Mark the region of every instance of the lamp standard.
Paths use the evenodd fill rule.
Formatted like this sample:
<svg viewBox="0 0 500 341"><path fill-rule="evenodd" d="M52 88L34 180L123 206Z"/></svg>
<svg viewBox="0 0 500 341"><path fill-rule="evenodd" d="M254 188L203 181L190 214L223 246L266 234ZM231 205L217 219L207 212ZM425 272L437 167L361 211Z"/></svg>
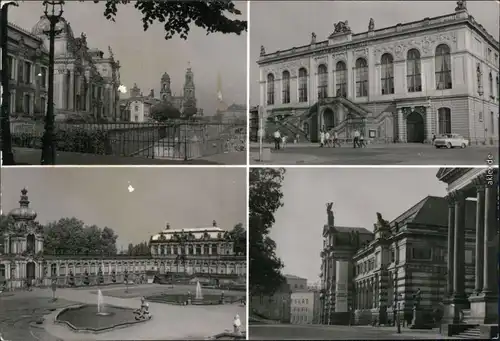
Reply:
<svg viewBox="0 0 500 341"><path fill-rule="evenodd" d="M484 90L482 85L480 84L478 87L478 93L481 98L482 106L482 113L480 117L484 123L485 114L484 111L484 101L485 103L484 96ZM486 132L487 128L484 128L483 139L484 137L484 143L486 140ZM483 73L479 73L479 76L483 75L481 74ZM477 142L477 137L476 139L476 144ZM480 72L479 70L478 72Z"/></svg>
<svg viewBox="0 0 500 341"><path fill-rule="evenodd" d="M1 81L2 87L1 116L0 125L2 145L2 158L3 164L8 165L15 165L12 149L12 145L10 127L10 104L11 98L9 87L10 77L12 70L12 65L9 67L8 56L8 9L9 5L18 6L17 1L1 1L0 36L1 43L0 44L2 52L2 74Z"/></svg>
<svg viewBox="0 0 500 341"><path fill-rule="evenodd" d="M48 96L47 111L45 119L45 130L42 142L42 149L41 164L46 165L55 164L54 124L54 72L55 36L61 33L63 30L56 30L56 25L58 24L63 13L64 0L46 0L42 3L45 7L44 13L50 24L49 31L43 32L49 36L49 59L48 82Z"/></svg>

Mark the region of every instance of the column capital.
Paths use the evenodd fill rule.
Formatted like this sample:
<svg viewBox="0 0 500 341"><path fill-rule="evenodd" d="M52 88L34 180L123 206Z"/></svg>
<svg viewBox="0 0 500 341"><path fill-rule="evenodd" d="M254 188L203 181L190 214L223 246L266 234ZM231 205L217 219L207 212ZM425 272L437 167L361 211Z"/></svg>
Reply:
<svg viewBox="0 0 500 341"><path fill-rule="evenodd" d="M448 200L450 204L452 203L456 204L457 202L464 201L466 198L465 192L458 190L450 192L449 192L447 196L447 200Z"/></svg>
<svg viewBox="0 0 500 341"><path fill-rule="evenodd" d="M456 201L452 191L445 196L446 201L447 201L449 209L450 208L454 208L455 202Z"/></svg>
<svg viewBox="0 0 500 341"><path fill-rule="evenodd" d="M487 180L485 175L483 173L472 180L473 185L477 188L476 189L477 192L484 191L487 184Z"/></svg>

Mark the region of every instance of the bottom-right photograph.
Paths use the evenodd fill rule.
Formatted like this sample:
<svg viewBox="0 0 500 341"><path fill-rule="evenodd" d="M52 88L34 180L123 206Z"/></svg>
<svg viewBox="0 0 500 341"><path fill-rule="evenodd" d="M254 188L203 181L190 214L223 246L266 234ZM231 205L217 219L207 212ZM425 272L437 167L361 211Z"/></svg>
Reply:
<svg viewBox="0 0 500 341"><path fill-rule="evenodd" d="M498 339L498 212L497 208L498 168L485 167L471 168L373 168L251 168L249 180L249 320L248 333L250 339L350 340L391 339Z"/></svg>

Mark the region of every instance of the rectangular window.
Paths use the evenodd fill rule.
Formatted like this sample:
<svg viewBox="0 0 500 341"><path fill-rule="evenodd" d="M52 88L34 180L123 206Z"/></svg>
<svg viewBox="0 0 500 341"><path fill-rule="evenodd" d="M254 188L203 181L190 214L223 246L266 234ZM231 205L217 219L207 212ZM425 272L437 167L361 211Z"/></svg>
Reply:
<svg viewBox="0 0 500 341"><path fill-rule="evenodd" d="M14 69L13 71L14 58L11 56L6 57L8 58L8 69L9 79L14 80Z"/></svg>
<svg viewBox="0 0 500 341"><path fill-rule="evenodd" d="M41 86L42 88L46 88L47 82L47 68L43 67L41 67Z"/></svg>
<svg viewBox="0 0 500 341"><path fill-rule="evenodd" d="M24 78L24 83L27 84L31 84L32 82L32 65L30 62L26 61L23 63L25 64L24 69L25 73Z"/></svg>
<svg viewBox="0 0 500 341"><path fill-rule="evenodd" d="M412 250L412 259L419 260L431 260L432 254L432 250L431 248L419 247L413 247Z"/></svg>

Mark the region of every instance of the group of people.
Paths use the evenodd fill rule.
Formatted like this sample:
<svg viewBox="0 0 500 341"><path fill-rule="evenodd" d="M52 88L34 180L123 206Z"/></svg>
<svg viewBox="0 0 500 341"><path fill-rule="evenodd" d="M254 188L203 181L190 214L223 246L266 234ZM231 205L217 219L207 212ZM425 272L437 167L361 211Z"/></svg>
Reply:
<svg viewBox="0 0 500 341"><path fill-rule="evenodd" d="M331 132L327 130L320 130L320 148L325 146L330 147L337 147L335 146L341 147L341 144L335 131ZM359 130L355 130L353 134L353 148L361 148L366 147L366 145L363 134L361 134Z"/></svg>
<svg viewBox="0 0 500 341"><path fill-rule="evenodd" d="M341 143L339 139L336 131L332 131L320 129L320 148L325 147L341 147ZM288 137L286 135L282 135L278 128L273 134L274 145L274 149L278 150L282 149L286 147ZM366 145L363 134L362 135L358 129L353 132L353 148L361 148L366 147ZM298 137L294 140L297 141Z"/></svg>

